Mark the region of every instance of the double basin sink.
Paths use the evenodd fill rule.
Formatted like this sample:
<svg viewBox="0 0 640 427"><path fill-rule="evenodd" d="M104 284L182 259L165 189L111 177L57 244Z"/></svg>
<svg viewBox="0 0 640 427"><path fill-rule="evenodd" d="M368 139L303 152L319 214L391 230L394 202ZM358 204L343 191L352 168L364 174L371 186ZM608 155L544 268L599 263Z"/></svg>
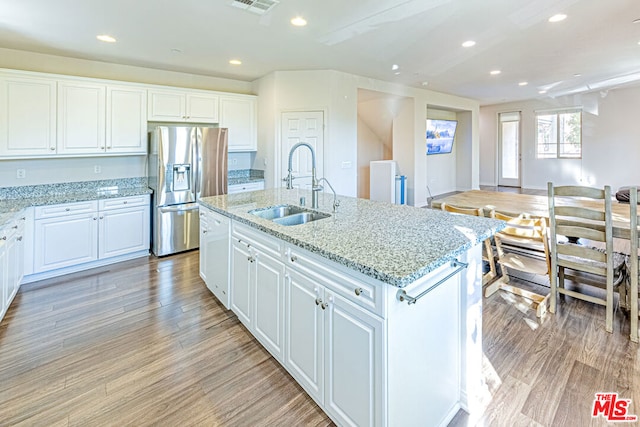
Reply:
<svg viewBox="0 0 640 427"><path fill-rule="evenodd" d="M318 220L330 217L330 214L309 210L298 206L290 205L280 205L271 207L251 210L250 213L264 219L271 220L279 225L290 226L299 225Z"/></svg>

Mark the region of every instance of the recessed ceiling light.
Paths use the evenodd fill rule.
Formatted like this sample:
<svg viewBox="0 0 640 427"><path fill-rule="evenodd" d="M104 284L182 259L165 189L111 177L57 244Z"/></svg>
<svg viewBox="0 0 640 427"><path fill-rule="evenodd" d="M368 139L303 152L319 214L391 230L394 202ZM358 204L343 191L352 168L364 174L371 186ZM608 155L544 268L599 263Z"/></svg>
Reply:
<svg viewBox="0 0 640 427"><path fill-rule="evenodd" d="M300 27L308 25L307 24L307 20L300 16L297 16L293 18L290 21L292 25Z"/></svg>
<svg viewBox="0 0 640 427"><path fill-rule="evenodd" d="M395 71L394 74L396 75L400 75L401 74L400 71Z"/></svg>
<svg viewBox="0 0 640 427"><path fill-rule="evenodd" d="M428 86L429 82L427 81L425 81L420 84L423 86Z"/></svg>
<svg viewBox="0 0 640 427"><path fill-rule="evenodd" d="M391 68L393 72L394 71L395 71L399 69L399 65L395 64L393 64Z"/></svg>
<svg viewBox="0 0 640 427"><path fill-rule="evenodd" d="M633 24L637 24L640 23L640 18L636 19L632 21Z"/></svg>
<svg viewBox="0 0 640 427"><path fill-rule="evenodd" d="M582 75L580 73L576 73L572 76L575 77L579 77Z"/></svg>
<svg viewBox="0 0 640 427"><path fill-rule="evenodd" d="M548 19L548 22L552 22L553 23L562 21L566 19L568 15L564 14L557 14L552 16Z"/></svg>
<svg viewBox="0 0 640 427"><path fill-rule="evenodd" d="M111 43L115 43L116 41L117 40L113 37L109 35L103 34L104 35L100 35L96 36L97 39L104 42Z"/></svg>
<svg viewBox="0 0 640 427"><path fill-rule="evenodd" d="M476 42L472 40L469 40L462 43L463 48L464 47L471 47L475 45L476 43Z"/></svg>
<svg viewBox="0 0 640 427"><path fill-rule="evenodd" d="M537 92L540 94L546 94L547 92L547 90L541 90Z"/></svg>
<svg viewBox="0 0 640 427"><path fill-rule="evenodd" d="M517 84L520 86L524 86L528 85L528 82L524 81L520 82Z"/></svg>
<svg viewBox="0 0 640 427"><path fill-rule="evenodd" d="M497 75L501 74L501 70L493 70L489 72L491 73L489 74L493 75Z"/></svg>
<svg viewBox="0 0 640 427"><path fill-rule="evenodd" d="M229 60L229 62L231 65L241 65L242 63L242 61L237 59L233 59Z"/></svg>
<svg viewBox="0 0 640 427"><path fill-rule="evenodd" d="M177 48L172 48L171 51L173 53L182 53L182 50Z"/></svg>

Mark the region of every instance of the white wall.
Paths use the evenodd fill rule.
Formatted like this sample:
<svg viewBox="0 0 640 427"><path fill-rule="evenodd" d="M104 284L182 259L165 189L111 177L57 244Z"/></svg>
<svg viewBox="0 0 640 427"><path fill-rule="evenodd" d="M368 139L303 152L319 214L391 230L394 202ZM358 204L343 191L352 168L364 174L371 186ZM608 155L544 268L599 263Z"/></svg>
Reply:
<svg viewBox="0 0 640 427"><path fill-rule="evenodd" d="M522 155L522 188L546 189L546 182L551 181L558 185L586 185L597 186L610 185L614 191L620 186L640 184L640 167L636 164L640 158L640 121L637 116L640 109L640 87L636 86L552 99L534 100L480 107L480 122L481 136L480 147L482 151L480 181L483 185L497 185L497 114L501 112L514 111L522 111L521 135ZM537 159L535 153L535 110L569 107L583 106L583 159Z"/></svg>
<svg viewBox="0 0 640 427"><path fill-rule="evenodd" d="M393 149L394 158L410 159L410 165L399 164L403 173L409 177L408 194L409 201L417 206L427 205L427 165L425 150L426 115L427 105L437 105L453 110L469 111L472 115L471 128L470 161L471 188L478 188L479 160L478 149L479 145L478 122L479 105L477 101L446 94L420 89L334 71L277 71L256 81L253 88L259 95L258 109L260 142L256 162L267 162L266 175L270 185L281 185L273 171L278 170L280 138L280 116L283 111L300 110L325 110L325 160L323 173L332 183L338 193L355 197L357 193L357 94L359 89L381 92L410 99L406 112L411 118L402 121L410 130L400 153ZM350 162L351 167L343 169L342 162Z"/></svg>

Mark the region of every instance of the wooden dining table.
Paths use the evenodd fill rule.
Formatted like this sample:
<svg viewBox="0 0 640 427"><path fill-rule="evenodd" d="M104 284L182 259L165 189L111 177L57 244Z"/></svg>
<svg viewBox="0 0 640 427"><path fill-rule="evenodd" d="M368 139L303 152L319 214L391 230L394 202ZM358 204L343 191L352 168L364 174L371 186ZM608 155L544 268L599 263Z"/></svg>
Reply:
<svg viewBox="0 0 640 427"><path fill-rule="evenodd" d="M432 200L431 208L440 209L442 203L468 208L482 208L486 211L493 209L498 212L512 216L516 216L525 213L538 217L549 218L548 197L544 195L535 195L506 192L500 192L477 190L472 190ZM613 233L614 237L628 240L630 236L630 212L629 205L613 201L612 205L613 221ZM601 202L583 199L556 197L556 206L574 206L590 208L602 208Z"/></svg>

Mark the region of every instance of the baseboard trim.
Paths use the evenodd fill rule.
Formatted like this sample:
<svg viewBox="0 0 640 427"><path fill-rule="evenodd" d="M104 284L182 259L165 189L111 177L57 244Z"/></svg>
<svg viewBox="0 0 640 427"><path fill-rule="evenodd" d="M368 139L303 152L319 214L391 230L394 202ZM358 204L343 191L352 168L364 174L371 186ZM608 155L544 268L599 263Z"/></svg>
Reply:
<svg viewBox="0 0 640 427"><path fill-rule="evenodd" d="M147 250L146 250L99 260L68 267L27 275L24 276L21 284L31 283L37 281L56 277L68 274L87 270L133 259L149 256L150 252Z"/></svg>

